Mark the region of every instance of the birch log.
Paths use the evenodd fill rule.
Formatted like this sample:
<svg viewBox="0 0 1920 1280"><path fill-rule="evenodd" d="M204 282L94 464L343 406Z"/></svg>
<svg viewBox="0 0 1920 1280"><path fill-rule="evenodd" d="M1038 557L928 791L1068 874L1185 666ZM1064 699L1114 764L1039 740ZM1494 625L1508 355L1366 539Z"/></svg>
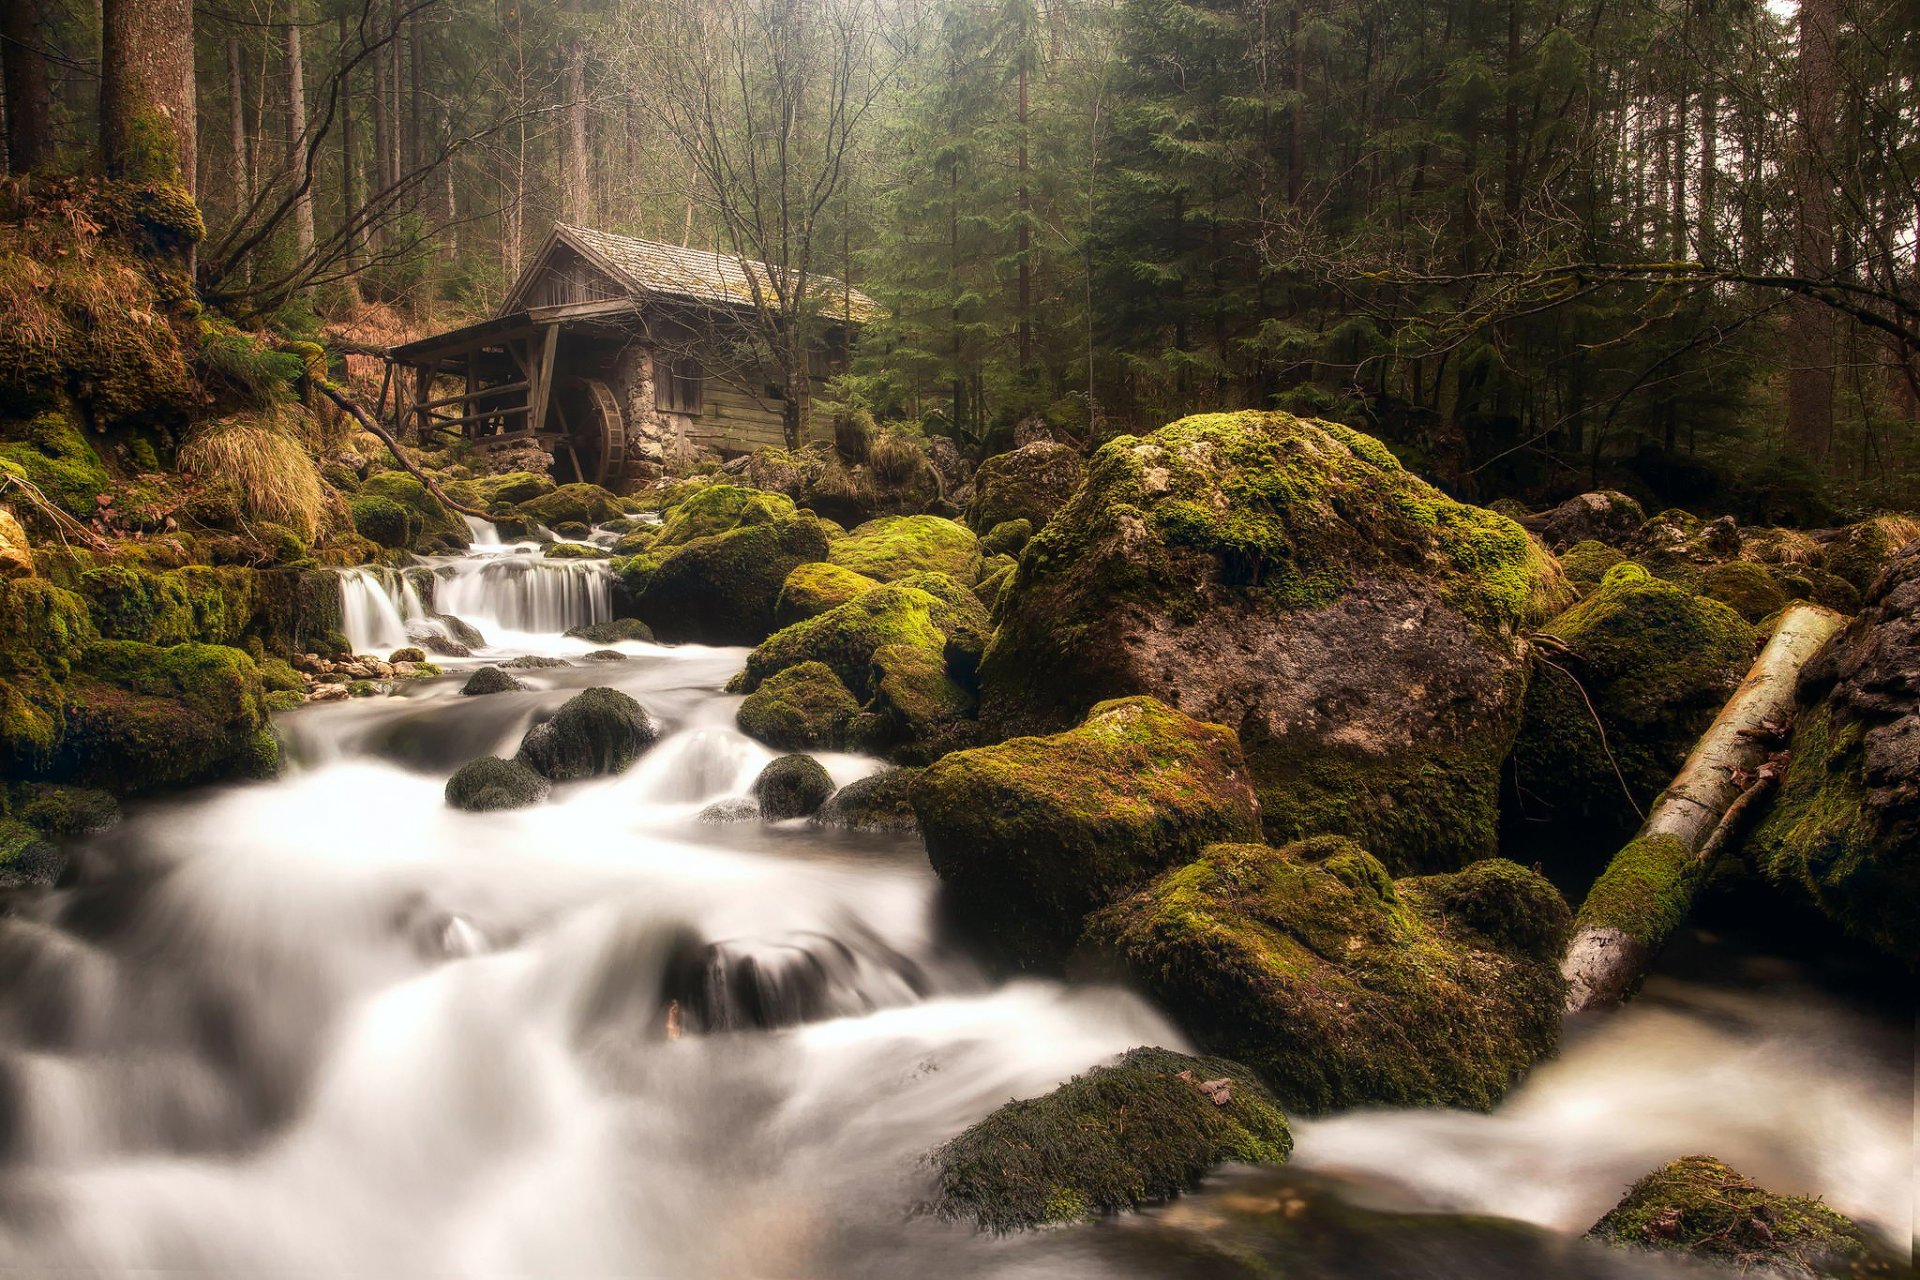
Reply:
<svg viewBox="0 0 1920 1280"><path fill-rule="evenodd" d="M1713 859L1728 841L1714 838L1724 824L1737 820L1751 788L1765 784L1753 778L1768 755L1768 727L1782 731L1792 718L1799 672L1845 621L1840 614L1804 603L1787 609L1753 666L1696 746L1631 842L1618 852L1583 901L1561 969L1568 984L1566 1012L1579 1013L1619 1004L1661 945L1684 920Z"/></svg>

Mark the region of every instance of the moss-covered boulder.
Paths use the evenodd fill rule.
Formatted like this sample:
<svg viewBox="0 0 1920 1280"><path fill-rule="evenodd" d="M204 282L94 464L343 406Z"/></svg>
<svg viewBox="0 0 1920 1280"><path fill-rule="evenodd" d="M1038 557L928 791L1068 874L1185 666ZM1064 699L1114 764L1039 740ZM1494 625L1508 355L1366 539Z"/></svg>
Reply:
<svg viewBox="0 0 1920 1280"><path fill-rule="evenodd" d="M1860 1227L1815 1199L1772 1194L1713 1157L1696 1155L1672 1161L1634 1183L1620 1203L1591 1229L1589 1236L1610 1245L1678 1253L1742 1271L1760 1271L1771 1275L1850 1278L1879 1273L1881 1269L1862 1267L1876 1252Z"/></svg>
<svg viewBox="0 0 1920 1280"><path fill-rule="evenodd" d="M496 666L481 666L471 674L460 690L462 696L483 696L526 689L528 685Z"/></svg>
<svg viewBox="0 0 1920 1280"><path fill-rule="evenodd" d="M1655 577L1633 563L1612 568L1594 593L1542 628L1541 657L1526 696L1522 728L1512 750L1511 763L1525 817L1629 829L1665 787L1750 666L1758 637L1732 608Z"/></svg>
<svg viewBox="0 0 1920 1280"><path fill-rule="evenodd" d="M637 701L623 692L598 686L583 691L567 701L556 713L532 727L523 739L516 758L548 780L564 781L623 772L658 739L658 728Z"/></svg>
<svg viewBox="0 0 1920 1280"><path fill-rule="evenodd" d="M519 502L514 510L523 518L551 527L570 522L577 522L591 526L620 517L623 513L618 498L603 488L593 484L575 483L560 486L539 496Z"/></svg>
<svg viewBox="0 0 1920 1280"><path fill-rule="evenodd" d="M1023 518L1000 522L981 536L981 547L983 556L989 559L1000 557L1017 557L1031 539L1034 529L1032 522Z"/></svg>
<svg viewBox="0 0 1920 1280"><path fill-rule="evenodd" d="M550 780L521 761L482 756L463 766L449 779L444 792L448 806L470 812L487 812L523 808L540 802L549 794Z"/></svg>
<svg viewBox="0 0 1920 1280"><path fill-rule="evenodd" d="M64 413L47 411L23 422L0 423L0 469L10 467L34 485L51 503L78 519L89 520L97 513L96 496L109 487L112 481L91 442Z"/></svg>
<svg viewBox="0 0 1920 1280"><path fill-rule="evenodd" d="M0 890L52 885L58 880L66 865L65 855L40 830L21 820L0 815Z"/></svg>
<svg viewBox="0 0 1920 1280"><path fill-rule="evenodd" d="M1508 862L1488 859L1451 874L1393 880L1380 862L1348 838L1318 837L1277 849L1255 844L1218 844L1090 920L1086 945L1141 985L1205 1047L1248 1063L1290 1109L1317 1112L1362 1105L1493 1107L1518 1077L1556 1044L1565 987L1557 966L1571 924L1567 905L1542 877Z"/></svg>
<svg viewBox="0 0 1920 1280"><path fill-rule="evenodd" d="M1561 552L1587 540L1617 546L1630 538L1646 521L1644 509L1631 496L1612 490L1602 490L1578 495L1542 512L1518 517L1519 522L1555 552Z"/></svg>
<svg viewBox="0 0 1920 1280"><path fill-rule="evenodd" d="M1908 516L1891 515L1872 518L1845 527L1827 544L1821 557L1821 568L1847 582L1863 595L1870 591L1880 573L1906 544L1920 537L1920 519Z"/></svg>
<svg viewBox="0 0 1920 1280"><path fill-rule="evenodd" d="M66 726L61 688L79 654L96 635L85 599L40 578L0 581L0 770L11 776L27 776L42 770L56 749Z"/></svg>
<svg viewBox="0 0 1920 1280"><path fill-rule="evenodd" d="M1882 572L1861 613L1803 670L1789 766L1774 806L1749 841L1749 855L1774 882L1805 896L1847 930L1910 969L1920 962L1920 540L1905 546Z"/></svg>
<svg viewBox="0 0 1920 1280"><path fill-rule="evenodd" d="M87 598L94 623L103 638L138 640L153 644L167 645L193 641L239 646L248 635L264 605L261 576L253 570L232 566L190 565L157 573L124 561L110 561L79 573L75 588Z"/></svg>
<svg viewBox="0 0 1920 1280"><path fill-rule="evenodd" d="M835 791L813 817L816 825L863 831L892 832L914 832L919 829L911 798L912 785L920 770L916 768L885 769L856 780Z"/></svg>
<svg viewBox="0 0 1920 1280"><path fill-rule="evenodd" d="M385 498L406 509L414 542L442 537L452 538L455 550L464 550L471 534L462 520L454 514L416 477L403 471L388 471L369 476L361 485L355 500L362 503L371 498Z"/></svg>
<svg viewBox="0 0 1920 1280"><path fill-rule="evenodd" d="M354 497L347 505L355 531L361 536L389 549L410 547L418 531L411 514L404 505L386 497L369 495Z"/></svg>
<svg viewBox="0 0 1920 1280"><path fill-rule="evenodd" d="M653 631L647 624L636 618L619 618L602 622L570 628L564 634L570 638L580 639L594 644L605 645L624 642L654 643L655 639Z"/></svg>
<svg viewBox="0 0 1920 1280"><path fill-rule="evenodd" d="M1737 560L1706 567L1698 576L1696 589L1699 595L1726 604L1749 623L1757 623L1784 607L1792 596L1767 567L1753 562Z"/></svg>
<svg viewBox="0 0 1920 1280"><path fill-rule="evenodd" d="M789 754L768 762L750 788L762 815L768 822L810 816L817 812L834 791L832 779L823 766L812 757L804 754Z"/></svg>
<svg viewBox="0 0 1920 1280"><path fill-rule="evenodd" d="M1281 1165L1291 1153L1292 1137L1283 1111L1253 1073L1239 1064L1219 1058L1193 1057L1158 1048L1135 1048L1110 1065L1098 1067L1037 1098L1009 1102L931 1154L939 1188L932 1209L939 1216L998 1233L1096 1218L1169 1198L1196 1187L1209 1171L1223 1162Z"/></svg>
<svg viewBox="0 0 1920 1280"><path fill-rule="evenodd" d="M658 549L615 563L615 570L627 583L633 611L665 643L754 644L775 630L776 608L788 575L798 566L827 556L827 537L819 521L810 515L795 515L700 537L662 551Z"/></svg>
<svg viewBox="0 0 1920 1280"><path fill-rule="evenodd" d="M800 564L788 574L776 603L775 618L777 626L782 628L818 615L858 597L879 584L878 580L826 561Z"/></svg>
<svg viewBox="0 0 1920 1280"><path fill-rule="evenodd" d="M1236 735L1220 725L1204 723L1149 697L1134 697L1097 704L1077 728L1047 737L1027 737L948 755L925 770L913 784L913 804L927 843L929 858L958 914L994 942L1007 959L1024 966L1045 967L1060 961L1079 936L1084 918L1217 841L1250 838L1258 832L1258 811Z"/></svg>
<svg viewBox="0 0 1920 1280"><path fill-rule="evenodd" d="M884 583L918 573L931 572L944 574L969 585L977 578L981 555L978 537L964 525L933 515L885 516L857 526L844 538L833 543L827 557L832 563Z"/></svg>
<svg viewBox="0 0 1920 1280"><path fill-rule="evenodd" d="M861 706L837 676L824 663L810 661L776 671L745 698L736 716L741 731L769 746L788 751L845 749L849 725L861 712Z"/></svg>
<svg viewBox="0 0 1920 1280"><path fill-rule="evenodd" d="M225 778L262 776L272 773L279 759L259 671L245 651L218 645L188 643L164 647L129 641L100 641L85 648L61 692L65 725L48 776L128 794Z"/></svg>
<svg viewBox="0 0 1920 1280"><path fill-rule="evenodd" d="M794 502L783 494L725 484L715 484L694 491L669 511L653 537L652 545L659 547L681 546L698 538L712 536L738 528L770 523L794 517L797 513Z"/></svg>
<svg viewBox="0 0 1920 1280"><path fill-rule="evenodd" d="M913 643L882 645L873 653L871 682L873 693L860 728L861 745L870 750L882 750L905 763L924 764L978 742L977 702L973 691L954 677L947 653Z"/></svg>
<svg viewBox="0 0 1920 1280"><path fill-rule="evenodd" d="M1575 544L1560 553L1558 558L1563 571L1571 584L1583 592L1597 585L1611 568L1625 559L1624 553L1606 544L1593 540L1587 540Z"/></svg>
<svg viewBox="0 0 1920 1280"><path fill-rule="evenodd" d="M1743 537L1732 515L1706 521L1682 509L1668 509L1651 516L1623 546L1631 558L1658 576L1696 589L1702 570L1738 558Z"/></svg>
<svg viewBox="0 0 1920 1280"><path fill-rule="evenodd" d="M497 506L515 506L554 492L557 486L555 481L546 474L523 471L516 471L455 481L446 486L449 493L463 503L489 510Z"/></svg>
<svg viewBox="0 0 1920 1280"><path fill-rule="evenodd" d="M1049 441L1037 441L985 460L976 471L973 482L974 494L966 509L967 522L982 534L1008 521L1026 520L1032 530L1040 530L1077 490L1088 472L1084 459L1069 446Z"/></svg>
<svg viewBox="0 0 1920 1280"><path fill-rule="evenodd" d="M120 805L114 796L105 790L46 783L13 783L7 789L12 815L52 837L66 838L97 833L112 828L121 818Z"/></svg>
<svg viewBox="0 0 1920 1280"><path fill-rule="evenodd" d="M1058 728L1102 698L1142 691L1237 731L1260 796L1267 834L1278 841L1321 831L1354 834L1396 869L1457 867L1494 849L1499 769L1517 727L1527 673L1523 632L1572 598L1554 561L1512 520L1456 502L1405 471L1380 442L1344 427L1271 412L1188 417L1144 437L1115 438L1094 456L1086 483L1026 548L996 607L997 628L981 665L982 720L994 734Z"/></svg>
<svg viewBox="0 0 1920 1280"><path fill-rule="evenodd" d="M787 627L768 637L749 655L741 683L749 693L775 673L810 661L825 664L862 703L874 695L873 658L878 649L891 644L914 645L939 654L944 651L947 627L964 620L963 610L917 587L891 584L868 590L850 601Z"/></svg>

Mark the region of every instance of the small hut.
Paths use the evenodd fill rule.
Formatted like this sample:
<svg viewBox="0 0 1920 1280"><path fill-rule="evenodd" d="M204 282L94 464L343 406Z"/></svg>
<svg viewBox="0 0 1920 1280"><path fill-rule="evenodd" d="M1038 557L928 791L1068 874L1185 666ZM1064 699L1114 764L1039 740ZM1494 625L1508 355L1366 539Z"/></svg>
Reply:
<svg viewBox="0 0 1920 1280"><path fill-rule="evenodd" d="M560 224L556 225L492 318L396 347L390 357L400 371L391 406L397 426L413 425L423 441L463 439L484 452L544 453L557 480L610 484L704 455L729 456L783 443L783 386L753 354L754 274L767 281L768 266L706 251ZM807 292L821 307L809 372L816 391L845 364L853 333L879 310L872 299L838 280L815 275Z"/></svg>

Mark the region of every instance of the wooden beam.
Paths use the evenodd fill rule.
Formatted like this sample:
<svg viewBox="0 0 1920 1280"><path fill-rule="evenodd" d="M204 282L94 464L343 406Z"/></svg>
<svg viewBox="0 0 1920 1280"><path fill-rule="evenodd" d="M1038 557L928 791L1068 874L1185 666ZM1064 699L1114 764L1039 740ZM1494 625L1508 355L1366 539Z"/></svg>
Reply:
<svg viewBox="0 0 1920 1280"><path fill-rule="evenodd" d="M557 326L550 326L545 330L540 357L534 371L529 424L534 430L544 428L547 408L550 399L559 330Z"/></svg>
<svg viewBox="0 0 1920 1280"><path fill-rule="evenodd" d="M468 390L460 394L431 401L419 406L428 409L438 409L449 405L468 402L490 396L507 394L527 390L530 384L524 380L484 387L476 390Z"/></svg>
<svg viewBox="0 0 1920 1280"><path fill-rule="evenodd" d="M528 413L528 406L509 406L485 410L459 417L434 416L430 418L431 424L442 428L469 425L486 421L490 419L523 416Z"/></svg>

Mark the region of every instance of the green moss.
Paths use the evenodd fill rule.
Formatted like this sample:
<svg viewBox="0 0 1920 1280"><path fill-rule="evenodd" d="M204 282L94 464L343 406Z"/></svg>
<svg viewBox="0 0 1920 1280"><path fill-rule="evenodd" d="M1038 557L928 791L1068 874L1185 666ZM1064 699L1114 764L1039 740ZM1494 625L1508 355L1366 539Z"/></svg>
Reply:
<svg viewBox="0 0 1920 1280"><path fill-rule="evenodd" d="M850 601L879 584L877 580L825 561L802 564L792 570L784 582L776 606L776 622L781 628L817 615Z"/></svg>
<svg viewBox="0 0 1920 1280"><path fill-rule="evenodd" d="M1846 581L1863 595L1867 593L1882 570L1902 546L1920 536L1920 519L1906 516L1881 516L1848 526L1827 547L1822 566L1826 571Z"/></svg>
<svg viewBox="0 0 1920 1280"><path fill-rule="evenodd" d="M1086 476L1086 462L1070 447L1051 442L1037 442L984 460L973 477L974 496L966 511L968 524L983 532L1012 521L1026 520L1031 530L1041 529L1078 488Z"/></svg>
<svg viewBox="0 0 1920 1280"><path fill-rule="evenodd" d="M112 483L92 443L59 412L45 412L24 423L12 423L0 428L0 462L12 462L50 502L83 521L91 520L98 510L95 497Z"/></svg>
<svg viewBox="0 0 1920 1280"><path fill-rule="evenodd" d="M623 513L617 498L605 489L591 484L575 483L560 486L538 497L520 502L515 510L523 517L551 527L565 522L577 522L594 525L620 517Z"/></svg>
<svg viewBox="0 0 1920 1280"><path fill-rule="evenodd" d="M0 890L30 885L50 885L56 881L65 865L65 859L59 850L31 825L13 818L0 817Z"/></svg>
<svg viewBox="0 0 1920 1280"><path fill-rule="evenodd" d="M14 783L8 789L12 815L49 836L63 838L94 834L108 829L117 823L121 815L118 801L105 790L44 783Z"/></svg>
<svg viewBox="0 0 1920 1280"><path fill-rule="evenodd" d="M1321 836L1276 850L1262 845L1216 845L1090 920L1086 945L1115 961L1203 1044L1248 1063L1289 1107L1318 1112L1364 1104L1490 1107L1556 1041L1564 992L1553 944L1567 935L1567 907L1541 877L1512 866L1481 864L1455 875L1389 880L1379 861L1348 839Z"/></svg>
<svg viewBox="0 0 1920 1280"><path fill-rule="evenodd" d="M948 755L924 771L912 794L933 867L946 884L949 901L1017 963L1044 966L1059 960L1077 937L1084 917L1217 840L1250 837L1257 832L1257 811L1236 736L1230 729L1197 721L1151 698L1135 697L1098 704L1078 728L1048 737L1029 737Z"/></svg>
<svg viewBox="0 0 1920 1280"><path fill-rule="evenodd" d="M658 730L642 707L630 696L612 688L590 688L569 699L558 711L532 728L522 742L516 759L549 780L563 781L622 772L658 739Z"/></svg>
<svg viewBox="0 0 1920 1280"><path fill-rule="evenodd" d="M1572 584L1583 591L1597 585L1609 569L1626 559L1624 553L1606 544L1593 540L1587 540L1575 544L1560 554L1559 559L1565 575Z"/></svg>
<svg viewBox="0 0 1920 1280"><path fill-rule="evenodd" d="M455 481L447 486L449 494L465 504L490 510L499 505L512 506L534 500L555 491L556 483L547 475L522 471Z"/></svg>
<svg viewBox="0 0 1920 1280"><path fill-rule="evenodd" d="M869 750L879 749L906 763L925 764L978 740L974 718L976 707L974 695L951 676L945 654L914 644L882 645L873 652L872 696L862 745Z"/></svg>
<svg viewBox="0 0 1920 1280"><path fill-rule="evenodd" d="M1194 1188L1214 1166L1229 1161L1251 1164L1282 1164L1292 1151L1291 1133L1279 1105L1245 1066L1219 1058L1192 1057L1157 1048L1135 1048L1115 1062L1080 1075L1039 1098L1010 1102L930 1155L940 1185L934 1212L999 1233L1135 1209ZM1219 1104L1199 1086L1226 1082Z"/></svg>
<svg viewBox="0 0 1920 1280"><path fill-rule="evenodd" d="M805 662L824 663L854 695L863 701L873 696L872 665L874 652L889 644L915 645L935 653L943 652L946 638L938 623L953 616L952 608L928 593L914 588L889 585L872 589L846 603L782 629L766 639L748 657L743 688L750 693L774 673Z"/></svg>
<svg viewBox="0 0 1920 1280"><path fill-rule="evenodd" d="M735 528L615 563L615 570L634 598L632 609L663 641L750 645L763 639L775 628L776 606L789 573L802 564L824 558L828 542L817 520L805 515Z"/></svg>
<svg viewBox="0 0 1920 1280"><path fill-rule="evenodd" d="M910 832L919 830L911 799L911 787L921 771L917 768L886 769L854 781L834 792L814 818L818 825L867 831Z"/></svg>
<svg viewBox="0 0 1920 1280"><path fill-rule="evenodd" d="M769 822L809 816L818 811L834 790L832 779L818 761L805 754L789 754L774 759L765 766L752 785L751 791L759 805L761 816Z"/></svg>
<svg viewBox="0 0 1920 1280"><path fill-rule="evenodd" d="M607 558L608 552L598 547L584 543L573 542L550 544L544 548L543 555L546 559L579 560L600 559Z"/></svg>
<svg viewBox="0 0 1920 1280"><path fill-rule="evenodd" d="M444 506L416 477L401 471L388 471L369 476L362 484L356 497L350 505L358 529L360 504L379 499L385 499L404 508L408 514L407 528L410 535L409 543L386 543L386 545L410 545L412 540L434 535L450 535L465 545L470 534L464 523ZM379 541L383 540L361 528L362 533Z"/></svg>
<svg viewBox="0 0 1920 1280"><path fill-rule="evenodd" d="M1017 556L1031 538L1033 531L1033 524L1029 519L1022 518L1002 521L994 525L981 539L982 554L989 557L1008 556Z"/></svg>
<svg viewBox="0 0 1920 1280"><path fill-rule="evenodd" d="M270 730L259 672L246 653L226 646L193 643L163 647L130 641L100 641L86 648L64 690L65 729L55 764L56 777L130 793L227 777L269 775L277 765L278 751Z"/></svg>
<svg viewBox="0 0 1920 1280"><path fill-rule="evenodd" d="M795 503L785 495L717 483L694 491L669 512L654 538L654 545L661 547L677 546L742 527L771 523L777 520L790 519L796 515Z"/></svg>
<svg viewBox="0 0 1920 1280"><path fill-rule="evenodd" d="M277 713L291 711L303 705L306 700L303 694L287 690L272 690L265 695L265 706L269 712Z"/></svg>
<svg viewBox="0 0 1920 1280"><path fill-rule="evenodd" d="M519 760L507 760L494 757L482 757L462 766L448 781L445 790L446 801L451 807L471 812L489 812L527 807L544 799L551 788L548 780Z"/></svg>
<svg viewBox="0 0 1920 1280"><path fill-rule="evenodd" d="M885 516L859 525L843 539L833 543L827 557L835 564L885 583L916 573L939 572L970 585L977 577L980 561L979 539L967 527L935 515Z"/></svg>
<svg viewBox="0 0 1920 1280"><path fill-rule="evenodd" d="M284 692L303 693L306 688L306 680L283 659L267 656L256 663L261 677L263 688L270 692Z"/></svg>
<svg viewBox="0 0 1920 1280"><path fill-rule="evenodd" d="M83 571L76 584L89 603L97 630L103 638L137 640L164 646L192 641L220 644L238 644L253 626L261 603L257 573L233 566L190 566L157 574L120 561Z"/></svg>
<svg viewBox="0 0 1920 1280"><path fill-rule="evenodd" d="M1855 1266L1870 1261L1874 1250L1858 1226L1815 1199L1771 1194L1715 1158L1690 1156L1668 1163L1635 1183L1620 1204L1599 1221L1588 1234L1614 1246L1677 1252L1746 1270L1805 1277L1824 1276L1847 1277L1872 1274L1879 1269Z"/></svg>
<svg viewBox="0 0 1920 1280"><path fill-rule="evenodd" d="M777 671L745 698L736 716L741 730L757 740L780 750L845 749L848 725L862 708L838 677L823 663L811 660Z"/></svg>
<svg viewBox="0 0 1920 1280"><path fill-rule="evenodd" d="M1749 623L1756 623L1776 612L1788 602L1789 594L1776 582L1774 574L1761 565L1745 561L1733 561L1704 568L1699 575L1696 589L1701 596L1725 603Z"/></svg>
<svg viewBox="0 0 1920 1280"><path fill-rule="evenodd" d="M356 533L385 547L404 548L411 545L417 532L413 516L404 505L390 498L374 495L355 496L347 505Z"/></svg>
<svg viewBox="0 0 1920 1280"><path fill-rule="evenodd" d="M1682 923L1703 869L1686 843L1671 835L1657 834L1635 838L1618 852L1584 898L1576 922L1577 929L1616 929L1655 949Z"/></svg>

